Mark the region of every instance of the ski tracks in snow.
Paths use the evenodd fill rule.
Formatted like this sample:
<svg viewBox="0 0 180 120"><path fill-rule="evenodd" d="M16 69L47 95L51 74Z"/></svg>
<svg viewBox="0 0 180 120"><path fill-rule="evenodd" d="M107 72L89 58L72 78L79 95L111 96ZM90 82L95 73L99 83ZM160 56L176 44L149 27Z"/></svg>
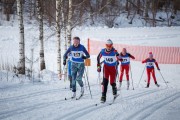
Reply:
<svg viewBox="0 0 180 120"><path fill-rule="evenodd" d="M180 98L180 93L178 92L176 92L172 94L167 96L168 97L161 98L163 99L157 99L159 100L152 103L145 105L141 108L136 110L131 114L126 115L128 116L122 115L119 114L114 117L115 120L117 119L126 120L143 120L147 119L157 111L161 109L172 102Z"/></svg>
<svg viewBox="0 0 180 120"><path fill-rule="evenodd" d="M98 111L99 110L100 110L110 105L108 104L103 104L96 106L95 107L95 103L91 103L94 105L89 105L85 107L78 109L75 110L65 114L65 115L59 117L55 120L63 119L67 120L71 120L76 118L77 119L85 116L89 114L94 112L97 113ZM123 98L123 100L131 100L136 98L140 98L144 96L158 92L162 90L163 90L165 89L161 89L159 90L153 90L142 92L132 95L128 96ZM121 104L122 101L119 99L122 99L121 96L119 96L113 105L116 104ZM85 105L84 103L83 106Z"/></svg>

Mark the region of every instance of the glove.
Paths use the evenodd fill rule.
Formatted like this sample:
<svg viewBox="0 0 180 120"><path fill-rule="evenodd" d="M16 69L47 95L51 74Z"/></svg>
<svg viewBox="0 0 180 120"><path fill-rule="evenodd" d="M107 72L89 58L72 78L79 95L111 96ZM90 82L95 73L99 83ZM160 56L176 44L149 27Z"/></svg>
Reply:
<svg viewBox="0 0 180 120"><path fill-rule="evenodd" d="M99 65L97 65L97 72L101 72L101 66Z"/></svg>
<svg viewBox="0 0 180 120"><path fill-rule="evenodd" d="M82 59L86 59L86 58L83 54Z"/></svg>
<svg viewBox="0 0 180 120"><path fill-rule="evenodd" d="M63 63L64 67L66 64L66 60L64 60Z"/></svg>
<svg viewBox="0 0 180 120"><path fill-rule="evenodd" d="M158 68L156 69L160 71L160 68Z"/></svg>

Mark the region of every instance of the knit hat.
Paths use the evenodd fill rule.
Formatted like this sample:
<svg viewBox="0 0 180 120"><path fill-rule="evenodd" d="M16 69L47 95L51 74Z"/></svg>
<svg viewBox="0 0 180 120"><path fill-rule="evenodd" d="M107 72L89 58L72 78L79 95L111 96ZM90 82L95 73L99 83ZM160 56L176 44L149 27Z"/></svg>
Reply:
<svg viewBox="0 0 180 120"><path fill-rule="evenodd" d="M113 44L112 40L108 39L106 42L107 45Z"/></svg>

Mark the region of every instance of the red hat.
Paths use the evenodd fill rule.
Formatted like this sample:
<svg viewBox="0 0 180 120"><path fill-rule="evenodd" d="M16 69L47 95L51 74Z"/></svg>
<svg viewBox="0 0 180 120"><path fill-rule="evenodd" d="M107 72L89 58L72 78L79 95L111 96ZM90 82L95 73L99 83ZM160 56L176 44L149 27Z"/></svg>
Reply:
<svg viewBox="0 0 180 120"><path fill-rule="evenodd" d="M152 54L152 52L149 52L149 54Z"/></svg>

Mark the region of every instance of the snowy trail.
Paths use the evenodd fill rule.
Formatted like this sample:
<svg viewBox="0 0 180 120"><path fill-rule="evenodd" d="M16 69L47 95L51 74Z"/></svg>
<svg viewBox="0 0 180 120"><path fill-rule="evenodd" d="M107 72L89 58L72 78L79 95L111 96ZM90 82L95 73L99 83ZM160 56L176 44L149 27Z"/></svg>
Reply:
<svg viewBox="0 0 180 120"><path fill-rule="evenodd" d="M56 52L55 35L45 42L45 50L46 54L45 57L48 70L43 72L41 82L34 82L27 80L23 82L19 79L10 77L8 82L6 79L6 71L0 72L0 77L3 78L0 82L0 120L66 120L70 120L74 119L81 120L136 120L179 120L180 108L180 64L159 64L162 74L167 82L168 88L157 70L156 71L157 82L161 85L158 89L151 78L150 88L143 88L147 85L146 78L146 72L144 72L142 79L139 84L139 81L145 65L137 61L131 61L133 76L135 90L132 90L132 84L130 90L126 90L126 81L124 78L121 90L117 92L120 94L113 105L108 105L112 100L112 89L109 84L106 104L100 104L101 88L100 81L98 81L98 74L96 71L96 55L91 57L91 66L88 70L89 78L93 99L91 99L86 80L85 91L85 95L79 100L64 100L65 97L69 99L72 93L69 89L69 81L58 80L57 76L54 77L56 69ZM180 47L180 27L164 27L162 28L159 27L155 28L129 28L117 29L97 28L73 29L73 36L81 36L81 43L86 46L86 42L87 38L96 38L99 40L104 40L111 38L114 43L118 43L132 45L155 46L159 46ZM17 36L18 32L16 27L0 27L0 44L1 60L6 61L6 59L13 64L17 62L17 50L18 40ZM26 34L27 42L27 58L29 55L29 49L37 42L34 38L37 34L37 28L32 26L25 28L26 31L31 30ZM35 58L39 55L38 51L39 51L38 47L35 47ZM78 85L77 96L79 95L79 86ZM7 35L6 31L8 31L12 34ZM12 57L8 59L7 53ZM119 76L116 81L118 85ZM102 72L100 75L102 81ZM38 67L38 64L34 65ZM95 104L99 104L96 107ZM139 87L137 87L138 83Z"/></svg>
<svg viewBox="0 0 180 120"><path fill-rule="evenodd" d="M63 119L72 120L73 118L77 118L76 119L80 117L82 117L86 115L92 113L90 112L95 112L99 110L104 108L105 107L109 106L109 104L101 104L99 102L97 102L101 105L95 106L95 104L89 106L83 107L85 108L79 109L77 110L67 114L62 117L58 118L59 119ZM150 92L144 92L138 93L134 95L123 98L123 100L130 100L134 98L138 98L143 96L144 98L144 94L145 95L151 94L158 91L154 91L154 90ZM116 100L115 104L119 103L118 102L118 100ZM107 101L107 103L111 102L109 101Z"/></svg>

